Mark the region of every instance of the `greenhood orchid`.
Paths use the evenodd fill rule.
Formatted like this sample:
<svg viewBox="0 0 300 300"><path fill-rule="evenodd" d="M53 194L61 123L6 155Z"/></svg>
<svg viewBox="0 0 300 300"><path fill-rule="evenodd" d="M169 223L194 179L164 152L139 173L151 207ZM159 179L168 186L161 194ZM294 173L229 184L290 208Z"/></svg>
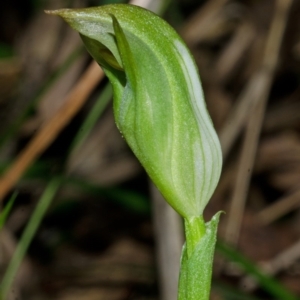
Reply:
<svg viewBox="0 0 300 300"><path fill-rule="evenodd" d="M206 225L202 217L204 209L216 188L221 171L222 157L220 144L207 111L196 65L185 44L172 27L155 14L137 6L121 4L116 4L84 9L63 9L49 12L62 17L72 28L78 31L88 51L103 69L113 87L115 123L128 144L168 203L185 219L187 244L183 253L179 292L179 300L206 300L209 296L212 263L219 213Z"/></svg>

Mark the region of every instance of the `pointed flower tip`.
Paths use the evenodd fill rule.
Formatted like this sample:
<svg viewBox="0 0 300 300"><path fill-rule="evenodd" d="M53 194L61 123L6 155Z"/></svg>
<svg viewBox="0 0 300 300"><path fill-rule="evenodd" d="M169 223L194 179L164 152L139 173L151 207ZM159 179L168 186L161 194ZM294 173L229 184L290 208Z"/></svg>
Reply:
<svg viewBox="0 0 300 300"><path fill-rule="evenodd" d="M49 15L59 15L60 14L60 10L44 10L45 13Z"/></svg>
<svg viewBox="0 0 300 300"><path fill-rule="evenodd" d="M70 9L64 8L66 9L47 10L44 10L45 13L49 15L54 15L63 17L64 13L70 12L72 10Z"/></svg>

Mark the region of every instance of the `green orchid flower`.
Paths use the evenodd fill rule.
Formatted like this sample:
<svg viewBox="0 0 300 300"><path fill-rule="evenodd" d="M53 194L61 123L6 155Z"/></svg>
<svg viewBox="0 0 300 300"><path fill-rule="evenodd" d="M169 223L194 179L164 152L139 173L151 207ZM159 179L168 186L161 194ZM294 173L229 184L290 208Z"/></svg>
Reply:
<svg viewBox="0 0 300 300"><path fill-rule="evenodd" d="M130 147L168 203L185 219L187 242L182 259L179 299L190 300L208 299L211 274L211 267L219 213L206 225L202 217L204 209L212 195L218 182L221 170L222 157L220 144L207 111L195 62L185 44L172 27L156 15L142 8L132 5L116 4L84 9L64 9L49 12L61 16L70 26L79 32L88 51L103 69L113 86L114 100L114 113L117 126ZM208 271L194 284L191 275L199 261L198 257L206 261ZM204 287L208 293L200 292ZM193 285L194 293L189 292ZM196 285L200 279L201 285Z"/></svg>

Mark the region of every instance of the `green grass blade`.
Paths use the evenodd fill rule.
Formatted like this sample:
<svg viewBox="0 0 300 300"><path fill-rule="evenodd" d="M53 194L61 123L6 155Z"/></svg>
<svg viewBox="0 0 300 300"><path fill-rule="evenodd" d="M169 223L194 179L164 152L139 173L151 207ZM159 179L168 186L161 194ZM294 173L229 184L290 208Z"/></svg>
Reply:
<svg viewBox="0 0 300 300"><path fill-rule="evenodd" d="M4 208L0 215L0 230L3 227L11 210L16 198L18 194L19 193L15 191L10 198L8 202Z"/></svg>
<svg viewBox="0 0 300 300"><path fill-rule="evenodd" d="M0 295L1 299L5 299L8 293L9 292L15 276L21 263L32 240L47 210L59 187L61 183L61 179L55 178L48 184L35 209L24 231L6 271L0 286Z"/></svg>
<svg viewBox="0 0 300 300"><path fill-rule="evenodd" d="M295 300L299 299L277 281L271 277L261 272L259 268L250 260L245 257L240 253L224 243L218 242L216 248L220 253L228 259L235 262L239 263L239 266L244 269L244 271L255 278L262 288L270 293L275 299L282 300Z"/></svg>
<svg viewBox="0 0 300 300"><path fill-rule="evenodd" d="M69 153L71 153L73 150L81 145L90 132L94 127L96 123L99 119L107 106L112 97L112 88L110 84L107 84L101 94L98 98L95 104L82 124L70 147Z"/></svg>
<svg viewBox="0 0 300 300"><path fill-rule="evenodd" d="M129 210L137 213L149 215L151 211L151 207L150 203L147 198L139 193L126 189L113 187L109 188L90 183L82 179L61 175L55 174L50 170L53 166L53 162L49 161L41 161L41 160L34 163L27 171L23 178L25 180L37 179L43 182L50 181L53 176L61 176L62 184L65 185L70 185L80 190L87 194L97 197L104 196L121 205L125 208ZM6 168L8 164L6 163L4 164L0 164L0 174Z"/></svg>
<svg viewBox="0 0 300 300"><path fill-rule="evenodd" d="M92 195L97 196L101 195L109 198L113 200L121 205L126 208L137 213L144 214L150 214L151 210L151 206L149 202L146 197L138 193L122 189L114 188L104 188L90 183L79 179L71 178L64 178L64 184L71 185L84 191Z"/></svg>

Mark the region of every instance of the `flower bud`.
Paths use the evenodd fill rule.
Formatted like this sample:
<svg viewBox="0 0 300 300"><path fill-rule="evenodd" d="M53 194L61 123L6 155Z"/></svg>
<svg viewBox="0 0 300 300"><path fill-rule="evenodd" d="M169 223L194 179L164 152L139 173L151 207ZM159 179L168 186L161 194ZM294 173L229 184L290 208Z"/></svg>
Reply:
<svg viewBox="0 0 300 300"><path fill-rule="evenodd" d="M84 9L61 10L50 12L61 16L72 27L79 32L88 50L93 57L102 67L112 84L114 93L114 113L117 126L133 151L153 181L164 197L174 209L184 217L200 216L215 189L220 175L222 160L220 144L207 111L199 78L195 63L187 47L175 31L163 20L154 14L137 6L118 4Z"/></svg>

